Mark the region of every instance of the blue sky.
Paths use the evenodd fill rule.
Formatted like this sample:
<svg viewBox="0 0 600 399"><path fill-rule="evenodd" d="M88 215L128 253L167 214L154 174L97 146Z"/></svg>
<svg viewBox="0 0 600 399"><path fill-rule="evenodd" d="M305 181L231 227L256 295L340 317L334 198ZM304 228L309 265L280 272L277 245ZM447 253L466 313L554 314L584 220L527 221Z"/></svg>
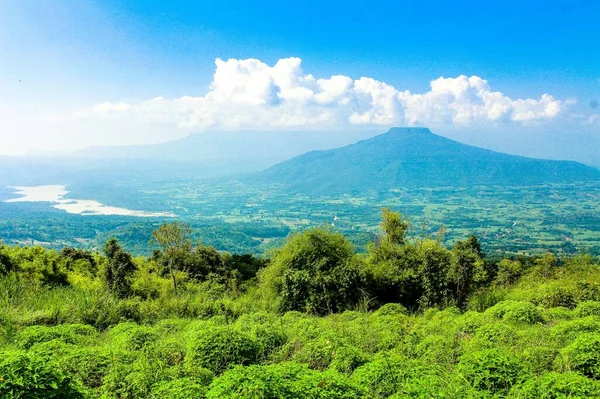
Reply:
<svg viewBox="0 0 600 399"><path fill-rule="evenodd" d="M422 94L431 90L430 82L442 77L476 76L486 80L491 92L500 92L513 101L532 99L538 101L545 93L560 102L560 113L527 119L526 128L539 130L539 123L566 126L581 122L583 130L600 130L597 104L600 99L600 2L591 1L403 1L153 1L67 0L52 2L41 0L11 0L0 2L0 135L0 153L18 153L40 146L64 149L94 144L119 144L124 132L112 136L104 130L116 130L112 124L86 111L100 104L122 104L109 107L111 113L121 112L119 123L136 132L122 143L154 142L204 129L241 128L216 122L195 123L146 120L140 104L160 96L169 101L186 96L205 97L215 76L215 59L255 59L272 68L281 58L300 57L302 74L324 79L338 74L356 80L364 76L393 87L400 93ZM405 109L379 121L358 105L362 126L429 122L453 129L485 125L490 132L509 119L523 129L522 119L513 109L492 121L472 117L471 122L463 124L425 117L424 107L438 105L433 100L419 105L418 110ZM171 112L193 113L196 105L179 106L165 101L150 108L163 107ZM315 109L296 111L297 101L286 109L294 115L318 115ZM345 127L351 111L330 117L333 123ZM294 128L319 128L313 117L306 127L300 122ZM416 99L402 97L400 108ZM208 104L201 107L202 114L217 106ZM246 112L236 108L229 112ZM405 117L410 112L418 116Z"/></svg>

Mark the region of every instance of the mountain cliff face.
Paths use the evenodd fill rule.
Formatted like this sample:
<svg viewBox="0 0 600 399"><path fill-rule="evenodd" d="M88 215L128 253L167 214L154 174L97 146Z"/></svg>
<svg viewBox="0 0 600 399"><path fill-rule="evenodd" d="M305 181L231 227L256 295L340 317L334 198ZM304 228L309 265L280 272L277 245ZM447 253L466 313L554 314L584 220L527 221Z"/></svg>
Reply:
<svg viewBox="0 0 600 399"><path fill-rule="evenodd" d="M426 128L392 128L389 132L345 147L323 151L313 151L278 164L253 176L256 182L272 182L281 184L294 191L327 193L336 192L357 192L365 190L383 190L406 187L426 187L490 185L525 185L564 182L587 181L600 181L600 170L572 161L555 161L529 158L505 154L467 145L433 134Z"/></svg>

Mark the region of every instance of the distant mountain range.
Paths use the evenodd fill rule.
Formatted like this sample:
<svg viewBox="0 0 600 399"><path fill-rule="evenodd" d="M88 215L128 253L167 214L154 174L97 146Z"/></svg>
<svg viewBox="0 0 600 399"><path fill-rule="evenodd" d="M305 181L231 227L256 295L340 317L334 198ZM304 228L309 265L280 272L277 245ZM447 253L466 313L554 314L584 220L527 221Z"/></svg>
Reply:
<svg viewBox="0 0 600 399"><path fill-rule="evenodd" d="M460 143L434 134L426 128L392 128L389 132L345 147L322 151L313 151L278 164L252 176L251 181L280 184L292 191L320 193L359 192L365 190L385 191L394 188L493 185L509 185L513 186L578 181L600 181L600 170L572 161L543 160L505 154Z"/></svg>
<svg viewBox="0 0 600 399"><path fill-rule="evenodd" d="M196 133L177 140L157 144L147 145L92 147L71 153L70 157L90 160L99 159L143 159L182 163L193 163L201 166L212 174L222 174L241 173L260 170L309 151L335 148L353 143L359 140L371 137L381 132L363 131L250 131Z"/></svg>

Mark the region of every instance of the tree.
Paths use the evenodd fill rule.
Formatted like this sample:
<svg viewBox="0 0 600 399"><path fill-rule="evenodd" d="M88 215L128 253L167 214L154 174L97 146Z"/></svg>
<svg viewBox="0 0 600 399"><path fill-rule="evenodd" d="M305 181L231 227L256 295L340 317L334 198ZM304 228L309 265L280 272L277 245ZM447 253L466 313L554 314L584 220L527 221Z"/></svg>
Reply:
<svg viewBox="0 0 600 399"><path fill-rule="evenodd" d="M131 255L123 250L119 243L114 237L105 242L104 251L108 259L108 263L105 269L105 280L110 291L121 297L128 297L131 293L131 286L130 279L133 273L137 268L131 257Z"/></svg>
<svg viewBox="0 0 600 399"><path fill-rule="evenodd" d="M283 311L295 310L304 311L316 314L325 314L350 309L357 305L361 297L361 291L363 284L361 266L356 258L352 244L342 235L327 228L315 228L299 234L294 234L289 237L284 245L275 253L270 264L261 275L261 288L279 295L281 300L280 307Z"/></svg>
<svg viewBox="0 0 600 399"><path fill-rule="evenodd" d="M160 246L166 258L166 266L168 271L172 278L175 292L177 291L177 285L176 272L182 268L183 264L182 259L191 252L192 245L190 237L191 233L191 229L189 225L176 222L162 224L158 229L153 231L152 235L154 242Z"/></svg>
<svg viewBox="0 0 600 399"><path fill-rule="evenodd" d="M382 221L381 226L385 234L382 238L392 244L396 244L400 245L405 244L406 234L407 231L410 226L409 222L402 219L400 213L391 211L391 208L382 208Z"/></svg>
<svg viewBox="0 0 600 399"><path fill-rule="evenodd" d="M375 304L379 305L387 303L401 303L407 307L413 307L421 295L418 278L419 258L415 245L407 242L406 233L410 225L407 221L403 220L400 214L392 211L388 208L384 208L381 215L382 219L381 226L383 233L376 241L369 244L367 262L365 274L369 293L376 299Z"/></svg>
<svg viewBox="0 0 600 399"><path fill-rule="evenodd" d="M447 297L448 285L448 271L452 262L451 252L439 242L436 240L426 239L418 245L418 251L420 264L418 273L422 294L420 301L422 305L428 306L445 305L445 301L449 298Z"/></svg>
<svg viewBox="0 0 600 399"><path fill-rule="evenodd" d="M457 306L461 307L465 305L467 297L479 284L484 282L487 278L487 274L480 245L475 235L471 234L467 240L457 242L452 249L453 258L451 267L448 274L449 281L453 288L453 293Z"/></svg>

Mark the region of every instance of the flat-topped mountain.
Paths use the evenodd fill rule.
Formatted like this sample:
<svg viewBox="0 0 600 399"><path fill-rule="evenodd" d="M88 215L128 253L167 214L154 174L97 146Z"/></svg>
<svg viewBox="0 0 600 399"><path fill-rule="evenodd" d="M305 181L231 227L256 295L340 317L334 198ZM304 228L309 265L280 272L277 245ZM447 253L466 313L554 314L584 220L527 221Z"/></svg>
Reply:
<svg viewBox="0 0 600 399"><path fill-rule="evenodd" d="M428 128L393 128L386 133L345 147L330 150L309 152L278 164L253 176L256 181L282 184L292 191L329 193L334 192L355 192L365 190L385 190L396 188L421 186L425 187L491 185L526 185L550 183L584 181L600 181L600 170L576 162L535 159L501 153L464 144L433 134Z"/></svg>

